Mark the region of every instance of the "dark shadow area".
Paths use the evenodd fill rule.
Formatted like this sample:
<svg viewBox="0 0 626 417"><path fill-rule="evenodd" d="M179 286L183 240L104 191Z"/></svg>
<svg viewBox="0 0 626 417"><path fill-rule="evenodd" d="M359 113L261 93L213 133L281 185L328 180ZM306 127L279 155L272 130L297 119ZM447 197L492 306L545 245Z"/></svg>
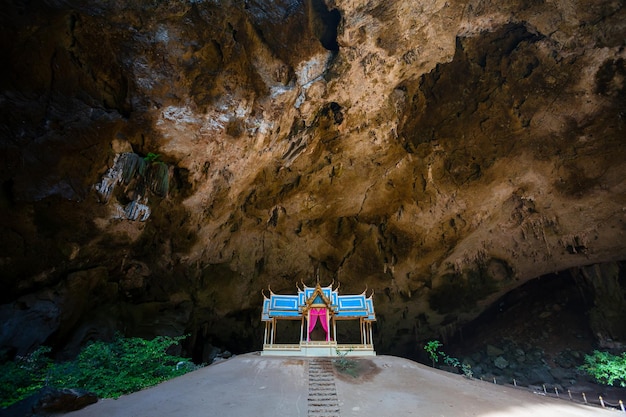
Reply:
<svg viewBox="0 0 626 417"><path fill-rule="evenodd" d="M301 320L281 320L277 323L276 330L276 337L273 343L280 344L297 344L300 342L301 326Z"/></svg>
<svg viewBox="0 0 626 417"><path fill-rule="evenodd" d="M310 0L311 23L313 32L324 48L330 51L336 52L340 49L337 40L338 27L341 20L341 13L336 9L328 10L323 0Z"/></svg>
<svg viewBox="0 0 626 417"><path fill-rule="evenodd" d="M581 398L584 391L590 401L598 402L598 396L617 400L626 398L626 389L601 385L579 368L584 362L585 356L595 349L611 350L598 345L590 319L595 303L593 292L588 291L579 276L569 271L564 271L557 274L551 274L534 279L511 291L502 297L476 319L462 328L451 338L445 342L442 351L470 365L475 378L523 387L554 395L557 391L566 396L570 393Z"/></svg>
<svg viewBox="0 0 626 417"><path fill-rule="evenodd" d="M361 340L360 325L358 321L354 320L339 320L336 322L337 334L337 343L342 344L360 344Z"/></svg>

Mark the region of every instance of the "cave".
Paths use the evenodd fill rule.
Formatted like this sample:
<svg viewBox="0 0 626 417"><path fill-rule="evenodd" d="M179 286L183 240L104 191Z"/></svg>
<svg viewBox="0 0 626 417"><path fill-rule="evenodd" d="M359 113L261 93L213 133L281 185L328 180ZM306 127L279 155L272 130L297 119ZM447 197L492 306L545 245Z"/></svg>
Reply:
<svg viewBox="0 0 626 417"><path fill-rule="evenodd" d="M514 377L521 383L555 383L554 378L548 377L544 381L528 380L539 369L559 369L553 373L563 380L574 381L581 376L573 368L580 364L585 354L600 348L590 319L596 302L591 294L570 270L557 274L551 274L533 279L504 295L478 317L462 327L444 343L458 357L464 357L482 372L485 379L506 378L511 382ZM492 364L494 351L503 355L511 364L500 370ZM537 363L533 355L548 363ZM558 381L563 386L568 386L562 381ZM480 361L489 363L486 367Z"/></svg>
<svg viewBox="0 0 626 417"><path fill-rule="evenodd" d="M501 297L475 319L457 329L453 334L447 336L443 344L451 352L451 356L460 358L474 370L476 376L484 380L526 386L548 386L564 392L568 390L585 390L624 395L624 388L598 386L579 368L584 362L584 356L596 350L619 353L624 349L622 344L624 327L621 321L611 321L608 317L624 314L624 283L625 277L622 261L618 272L608 282L607 288L590 289L589 271L573 269L543 276L530 280ZM612 304L614 309L610 313L608 304ZM608 297L618 301L607 302Z"/></svg>
<svg viewBox="0 0 626 417"><path fill-rule="evenodd" d="M337 41L337 32L341 19L341 14L336 8L329 10L323 0L308 0L309 4L312 24L315 33L323 47L328 50L334 52L338 52L339 48L339 45Z"/></svg>
<svg viewBox="0 0 626 417"><path fill-rule="evenodd" d="M263 331L260 316L263 289L289 295L300 282L340 283L349 294L373 291L378 319L374 335L376 352L429 362L422 348L429 340L441 340L449 354L468 359L488 377L515 377L525 385L539 382L518 369L536 359L542 376L563 386L591 349L623 350L625 342L626 178L625 116L626 11L620 1L508 2L497 7L480 1L415 4L407 2L308 0L213 2L179 0L164 2L8 1L0 20L0 47L5 57L0 87L0 358L13 359L46 344L56 359L72 358L88 341L112 338L116 333L144 337L189 335L180 348L197 362L209 362L220 352L242 353L261 350ZM338 330L350 340L355 330L342 324ZM499 356L501 368L484 363ZM285 337L296 331L287 323Z"/></svg>

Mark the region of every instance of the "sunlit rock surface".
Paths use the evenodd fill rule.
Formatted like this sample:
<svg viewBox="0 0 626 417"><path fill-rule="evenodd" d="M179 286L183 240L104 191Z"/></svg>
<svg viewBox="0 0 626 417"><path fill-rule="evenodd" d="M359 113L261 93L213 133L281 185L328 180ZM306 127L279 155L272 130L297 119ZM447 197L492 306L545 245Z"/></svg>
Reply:
<svg viewBox="0 0 626 417"><path fill-rule="evenodd" d="M136 335L191 333L187 349L200 359L212 345L247 351L260 348L260 290L270 285L275 292L294 292L297 281L339 282L347 293L373 289L378 313L377 352L405 354L427 338L448 334L473 318L508 291L540 275L573 269L588 279L584 289L595 302L596 338L626 342L626 328L609 322L623 318L626 202L626 51L626 12L621 1L473 1L395 2L358 0L212 1L38 1L30 3L6 0L2 8L1 43L5 62L0 79L1 212L0 265L2 288L0 315L4 322L0 342L10 352L22 352L42 342L70 352L86 339L111 335L117 330ZM167 197L146 193L149 218L136 222L119 215L96 191L119 153L156 154L171 168ZM128 189L116 198L121 207L135 200Z"/></svg>

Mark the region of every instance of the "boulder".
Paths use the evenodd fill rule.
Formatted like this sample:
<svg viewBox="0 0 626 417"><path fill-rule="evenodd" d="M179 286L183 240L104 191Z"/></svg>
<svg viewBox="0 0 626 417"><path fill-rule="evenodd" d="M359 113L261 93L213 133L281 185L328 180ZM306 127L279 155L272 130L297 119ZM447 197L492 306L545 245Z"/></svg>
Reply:
<svg viewBox="0 0 626 417"><path fill-rule="evenodd" d="M502 356L498 356L494 361L494 365L501 370L506 368L509 366L509 362Z"/></svg>
<svg viewBox="0 0 626 417"><path fill-rule="evenodd" d="M40 417L75 411L85 407L98 401L97 396L92 393L76 389L59 389L48 387L44 387L40 391L11 406L4 409L0 409L0 417Z"/></svg>
<svg viewBox="0 0 626 417"><path fill-rule="evenodd" d="M549 368L541 367L537 367L531 369L526 373L529 383L538 385L547 384L551 384L555 382L554 378L551 373Z"/></svg>
<svg viewBox="0 0 626 417"><path fill-rule="evenodd" d="M491 357L497 357L502 355L505 353L504 350L501 349L492 345L487 345L486 351L488 356Z"/></svg>

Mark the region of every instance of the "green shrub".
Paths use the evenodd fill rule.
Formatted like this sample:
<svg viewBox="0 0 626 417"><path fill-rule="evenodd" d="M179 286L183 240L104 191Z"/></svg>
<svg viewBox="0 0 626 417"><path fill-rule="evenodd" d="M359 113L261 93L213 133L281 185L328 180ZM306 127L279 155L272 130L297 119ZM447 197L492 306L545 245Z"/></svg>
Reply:
<svg viewBox="0 0 626 417"><path fill-rule="evenodd" d="M349 358L348 355L353 349L348 350L343 352L336 348L336 353L338 358L333 360L333 363L338 371L349 375L356 378L357 376L357 362L353 359Z"/></svg>
<svg viewBox="0 0 626 417"><path fill-rule="evenodd" d="M441 357L446 365L451 367L458 368L462 372L465 377L469 378L473 378L473 372L470 365L465 363L461 363L457 358L450 356L443 352L438 349L444 345L440 341L436 340L431 340L425 344L424 349L428 353L430 358L432 362L432 366L435 367L435 363L439 363L439 358Z"/></svg>
<svg viewBox="0 0 626 417"><path fill-rule="evenodd" d="M45 385L47 373L52 365L50 360L45 355L52 350L48 347L42 346L30 354L24 357L17 357L15 361L6 362L0 365L0 407L5 407L31 395L37 391Z"/></svg>
<svg viewBox="0 0 626 417"><path fill-rule="evenodd" d="M54 364L44 356L51 350L46 347L42 347L27 357L0 365L0 406L5 407L18 401L32 394L45 385L61 388L80 388L94 393L101 398L116 398L124 394L134 392L188 372L198 368L184 358L170 355L166 352L169 347L178 343L186 337L171 337L159 336L151 340L118 337L112 342L99 341L88 344L73 361Z"/></svg>
<svg viewBox="0 0 626 417"><path fill-rule="evenodd" d="M603 352L595 350L592 355L585 355L585 363L579 368L592 376L599 382L606 385L613 385L618 384L622 387L626 387L626 351L620 355L614 355L607 352Z"/></svg>

